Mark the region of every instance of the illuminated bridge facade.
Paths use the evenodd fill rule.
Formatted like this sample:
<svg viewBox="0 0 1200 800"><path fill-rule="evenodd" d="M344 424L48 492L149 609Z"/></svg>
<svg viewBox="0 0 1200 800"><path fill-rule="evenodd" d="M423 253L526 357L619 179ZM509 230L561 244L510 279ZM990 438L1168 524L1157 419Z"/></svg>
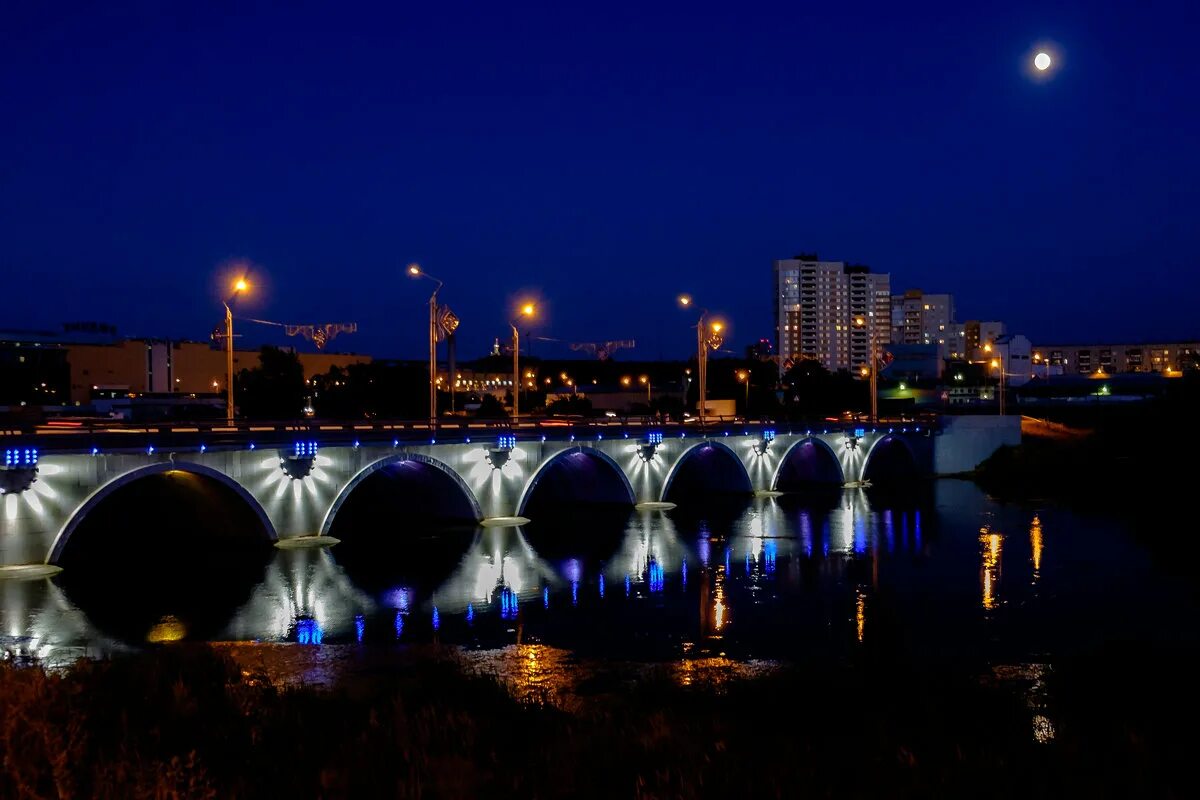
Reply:
<svg viewBox="0 0 1200 800"><path fill-rule="evenodd" d="M229 511L213 517L212 525L250 528L267 541L336 534L339 524L368 509L393 508L399 521L450 523L503 522L510 517L534 517L560 506L692 503L714 495L797 490L869 480L876 485L971 469L1001 445L1019 442L1019 418L961 418L933 426L904 423L813 429L764 424L711 425L702 433L690 425L561 425L526 423L514 428L473 425L433 431L419 423L363 426L293 425L228 428L153 428L64 433L26 432L1 440L6 460L0 479L0 567L60 562L75 532L90 519L103 517L107 503L120 493L149 492L145 510L168 537L179 518ZM110 513L105 521L106 535L119 535L123 519Z"/></svg>

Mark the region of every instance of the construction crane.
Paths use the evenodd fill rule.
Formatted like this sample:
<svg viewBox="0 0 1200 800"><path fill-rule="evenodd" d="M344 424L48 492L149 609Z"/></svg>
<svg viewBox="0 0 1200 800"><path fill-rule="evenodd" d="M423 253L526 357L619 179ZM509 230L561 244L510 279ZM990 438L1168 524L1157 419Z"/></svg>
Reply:
<svg viewBox="0 0 1200 800"><path fill-rule="evenodd" d="M636 347L636 340L614 340L602 342L570 342L566 343L571 350L577 352L586 352L597 357L601 361L607 360L619 349L632 349ZM563 343L563 340L554 338L537 336L533 338L539 341L545 341Z"/></svg>
<svg viewBox="0 0 1200 800"><path fill-rule="evenodd" d="M244 321L284 328L285 334L290 337L299 335L312 342L318 350L323 350L327 343L342 333L357 333L357 323L290 324L243 317Z"/></svg>

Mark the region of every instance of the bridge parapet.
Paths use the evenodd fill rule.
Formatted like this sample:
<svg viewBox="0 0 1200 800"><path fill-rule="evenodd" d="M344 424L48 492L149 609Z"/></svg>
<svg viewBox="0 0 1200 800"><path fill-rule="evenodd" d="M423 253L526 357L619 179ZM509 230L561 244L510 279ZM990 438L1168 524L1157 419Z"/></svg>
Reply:
<svg viewBox="0 0 1200 800"><path fill-rule="evenodd" d="M777 489L786 464L811 452L836 463L836 470L802 469L787 479L851 482L862 480L881 442L894 441L909 454L914 472L932 472L935 430L924 424L862 425L811 428L785 424L724 421L705 426L617 420L593 422L472 423L433 431L422 423L238 425L133 427L44 435L24 431L10 441L36 442L41 454L36 478L26 490L0 496L0 566L57 561L89 511L131 482L155 475L191 474L226 486L256 513L268 538L288 538L329 532L348 498L373 475L382 471L406 481L408 473L442 476L445 491L477 518L517 516L530 508L536 496L565 491L569 502L659 503L687 488L698 493L723 490L766 491ZM171 520L163 520L164 535L169 534Z"/></svg>

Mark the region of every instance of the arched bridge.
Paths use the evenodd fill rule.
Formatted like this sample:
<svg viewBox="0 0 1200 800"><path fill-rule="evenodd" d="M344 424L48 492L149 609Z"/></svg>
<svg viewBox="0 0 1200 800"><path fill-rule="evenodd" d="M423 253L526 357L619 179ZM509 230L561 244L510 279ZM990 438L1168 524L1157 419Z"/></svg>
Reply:
<svg viewBox="0 0 1200 800"><path fill-rule="evenodd" d="M1011 418L981 437L978 426L958 432L955 425L888 424L822 428L732 423L698 430L692 425L657 425L523 423L513 428L474 424L433 431L421 424L243 426L235 428L146 428L70 434L30 433L0 439L7 461L0 478L0 567L60 562L80 527L102 519L106 535L120 535L123 521L113 501L124 496L123 514L150 520L165 537L189 523L213 530L248 529L271 541L335 532L338 523L366 511L392 510L405 521L502 523L514 517L534 517L560 506L695 503L713 495L792 490L868 480L880 484L952 471L938 465L961 462L971 468L1001 444L1019 440L1019 420Z"/></svg>

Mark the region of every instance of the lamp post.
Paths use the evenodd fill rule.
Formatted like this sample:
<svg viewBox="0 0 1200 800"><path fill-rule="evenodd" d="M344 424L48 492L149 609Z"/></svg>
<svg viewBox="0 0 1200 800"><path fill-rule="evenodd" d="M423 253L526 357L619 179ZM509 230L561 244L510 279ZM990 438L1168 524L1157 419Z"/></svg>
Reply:
<svg viewBox="0 0 1200 800"><path fill-rule="evenodd" d="M724 325L720 321L707 322L708 310L702 308L700 316L696 326L697 334L698 376L698 411L699 421L701 426L705 425L706 401L707 353L709 348L716 349L720 347L723 341L722 332ZM695 301L687 294L679 296L679 306L686 308L693 306Z"/></svg>
<svg viewBox="0 0 1200 800"><path fill-rule="evenodd" d="M227 403L226 420L227 424L232 425L234 418L234 395L233 372L234 353L233 346L233 319L231 305L239 294L248 290L249 285L245 277L239 277L234 284L230 297L223 302L225 310L226 369L226 395Z"/></svg>
<svg viewBox="0 0 1200 800"><path fill-rule="evenodd" d="M521 317L532 317L535 313L535 307L533 303L526 302L520 307L518 319L510 321L513 339L513 382L512 386L513 396L513 419L515 423L519 415L519 394L520 390L519 355L519 334L517 323Z"/></svg>
<svg viewBox="0 0 1200 800"><path fill-rule="evenodd" d="M746 418L749 419L749 407L750 385L750 379L752 370L746 369L737 371L738 380L745 383L745 397L744 410Z"/></svg>
<svg viewBox="0 0 1200 800"><path fill-rule="evenodd" d="M997 349L990 363L990 366L999 370L999 416L1005 416L1005 379L1003 358ZM984 345L983 349L985 353L992 353L994 349L992 343L989 342Z"/></svg>
<svg viewBox="0 0 1200 800"><path fill-rule="evenodd" d="M868 319L863 316L859 316L854 319L855 325L859 327L867 327L869 342L870 362L869 369L871 405L871 416L870 420L874 423L878 421L877 392L877 374L878 360L876 350L876 341L874 325L869 325Z"/></svg>
<svg viewBox="0 0 1200 800"><path fill-rule="evenodd" d="M408 271L411 276L418 278L425 278L434 282L435 286L428 301L429 309L429 322L428 326L429 344L429 419L431 428L436 427L437 421L436 399L437 389L436 385L437 371L438 310L437 295L443 285L442 281L424 271L419 265L414 263L409 265Z"/></svg>
<svg viewBox="0 0 1200 800"><path fill-rule="evenodd" d="M652 401L651 397L652 387L650 379L648 375L641 375L639 378L639 383L645 385L647 396L647 404L649 407Z"/></svg>
<svg viewBox="0 0 1200 800"><path fill-rule="evenodd" d="M1005 416L1005 374L1002 357L997 351L996 357L992 359L991 366L999 369L999 416Z"/></svg>

